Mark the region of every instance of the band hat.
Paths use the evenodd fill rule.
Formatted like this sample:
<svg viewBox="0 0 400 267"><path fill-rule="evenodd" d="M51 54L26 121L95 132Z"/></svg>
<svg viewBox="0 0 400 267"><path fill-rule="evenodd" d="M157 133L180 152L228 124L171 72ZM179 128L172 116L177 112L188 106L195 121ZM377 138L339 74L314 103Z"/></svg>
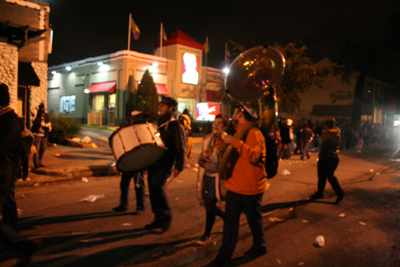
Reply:
<svg viewBox="0 0 400 267"><path fill-rule="evenodd" d="M239 102L239 103L238 107L239 106L243 107L247 113L251 116L256 119L258 119L258 116L254 109L253 109L251 105L248 104L243 102Z"/></svg>

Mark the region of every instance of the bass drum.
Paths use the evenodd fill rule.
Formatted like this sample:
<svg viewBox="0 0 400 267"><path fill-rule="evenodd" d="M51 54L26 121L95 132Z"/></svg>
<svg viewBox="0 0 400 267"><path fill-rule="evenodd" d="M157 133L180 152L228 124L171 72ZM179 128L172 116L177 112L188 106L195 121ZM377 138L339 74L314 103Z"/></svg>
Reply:
<svg viewBox="0 0 400 267"><path fill-rule="evenodd" d="M146 123L142 124L135 124L120 129L111 136L111 146L116 162L116 166L119 171L138 171L143 170L149 167L159 160L163 155L165 151L165 146L161 138L157 125L150 123Z"/></svg>

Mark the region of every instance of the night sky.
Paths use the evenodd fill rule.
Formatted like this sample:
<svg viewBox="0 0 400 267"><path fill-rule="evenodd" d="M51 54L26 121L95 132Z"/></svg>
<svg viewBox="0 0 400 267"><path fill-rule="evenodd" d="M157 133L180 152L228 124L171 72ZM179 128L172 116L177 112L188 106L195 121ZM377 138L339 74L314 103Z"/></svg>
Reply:
<svg viewBox="0 0 400 267"><path fill-rule="evenodd" d="M139 40L131 39L131 50L153 55L153 44L157 40L161 21L167 34L179 29L203 45L208 35L210 50L208 57L208 66L221 68L224 58L225 37L241 44L248 49L259 45L277 43L283 45L297 40L327 56L331 55L347 42L354 42L381 37L385 32L384 22L392 14L400 11L400 0L321 0L317 1L307 0L214 0L161 1L131 0L43 0L50 4L50 23L54 31L53 52L49 57L49 66L55 65L97 56L127 49L129 17L129 12L142 32Z"/></svg>

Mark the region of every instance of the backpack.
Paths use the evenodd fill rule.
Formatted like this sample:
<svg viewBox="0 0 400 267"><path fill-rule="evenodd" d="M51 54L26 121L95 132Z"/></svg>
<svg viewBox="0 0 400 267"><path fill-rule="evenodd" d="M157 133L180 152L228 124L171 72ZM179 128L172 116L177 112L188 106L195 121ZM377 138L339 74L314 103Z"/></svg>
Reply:
<svg viewBox="0 0 400 267"><path fill-rule="evenodd" d="M266 146L266 150L267 152L265 160L265 166L267 174L267 178L269 179L273 178L277 174L279 161L277 153L277 145L274 139L269 136L264 135Z"/></svg>
<svg viewBox="0 0 400 267"><path fill-rule="evenodd" d="M278 170L279 160L277 152L277 145L275 141L276 140L272 138L268 135L262 130L261 131L265 139L266 151L265 163L265 167L267 174L267 178L270 179L276 176ZM247 133L242 140L245 142L247 135Z"/></svg>

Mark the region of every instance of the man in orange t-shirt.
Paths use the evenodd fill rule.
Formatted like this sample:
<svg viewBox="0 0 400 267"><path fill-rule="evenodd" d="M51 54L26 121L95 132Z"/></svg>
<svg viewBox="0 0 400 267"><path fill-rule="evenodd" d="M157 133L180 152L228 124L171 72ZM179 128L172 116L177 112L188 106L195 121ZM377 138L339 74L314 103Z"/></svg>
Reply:
<svg viewBox="0 0 400 267"><path fill-rule="evenodd" d="M247 217L248 223L253 236L253 245L244 255L244 257L252 258L256 258L267 253L266 245L263 228L263 223L261 211L261 203L263 194L268 188L267 176L264 163L266 154L265 140L261 131L256 127L251 128L247 134L244 141L236 137L243 129L252 124L258 117L250 105L241 102L235 109L233 116L236 132L235 136L229 135L226 136L224 142L232 145L239 155L239 157L233 169L232 176L226 181L225 186L227 190L225 212L226 216L224 225L222 245L216 258L210 264L210 266L222 266L229 263L235 248L238 239L240 214L244 211Z"/></svg>

